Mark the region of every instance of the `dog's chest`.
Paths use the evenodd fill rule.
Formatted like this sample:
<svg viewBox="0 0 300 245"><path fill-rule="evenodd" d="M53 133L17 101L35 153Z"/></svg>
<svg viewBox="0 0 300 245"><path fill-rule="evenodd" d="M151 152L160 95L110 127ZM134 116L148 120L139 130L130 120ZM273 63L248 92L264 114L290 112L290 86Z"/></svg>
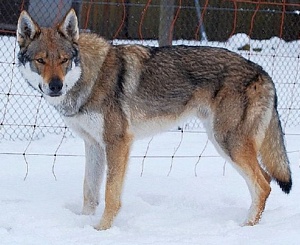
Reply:
<svg viewBox="0 0 300 245"><path fill-rule="evenodd" d="M77 134L82 138L85 140L95 140L102 145L103 141L103 137L104 119L102 114L98 113L83 113L85 114L80 114L70 117L64 117L64 119L68 127L70 127Z"/></svg>

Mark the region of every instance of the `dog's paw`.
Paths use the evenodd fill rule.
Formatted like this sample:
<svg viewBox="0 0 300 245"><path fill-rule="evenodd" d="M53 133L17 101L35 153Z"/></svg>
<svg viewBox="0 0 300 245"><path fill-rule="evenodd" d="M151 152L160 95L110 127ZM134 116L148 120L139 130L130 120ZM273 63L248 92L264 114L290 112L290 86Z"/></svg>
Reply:
<svg viewBox="0 0 300 245"><path fill-rule="evenodd" d="M104 230L110 229L112 225L112 221L101 220L99 224L93 227L95 228L95 229L99 231Z"/></svg>
<svg viewBox="0 0 300 245"><path fill-rule="evenodd" d="M257 224L259 222L257 221L251 221L247 220L240 225L242 227L253 226Z"/></svg>
<svg viewBox="0 0 300 245"><path fill-rule="evenodd" d="M94 229L98 230L99 231L107 230L108 229L112 227L109 225L103 225L99 224L95 226L94 225Z"/></svg>
<svg viewBox="0 0 300 245"><path fill-rule="evenodd" d="M94 215L96 211L96 207L98 206L93 206L87 205L83 207L81 214L86 215Z"/></svg>

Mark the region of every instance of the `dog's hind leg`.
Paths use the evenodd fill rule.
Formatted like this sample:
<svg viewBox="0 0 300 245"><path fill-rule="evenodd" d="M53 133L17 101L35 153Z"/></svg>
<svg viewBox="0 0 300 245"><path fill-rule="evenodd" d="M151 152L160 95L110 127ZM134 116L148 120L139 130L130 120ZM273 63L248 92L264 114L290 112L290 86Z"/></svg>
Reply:
<svg viewBox="0 0 300 245"><path fill-rule="evenodd" d="M121 207L121 194L126 171L128 163L130 149L132 140L131 136L125 133L124 135L118 136L114 139L109 140L106 145L107 163L107 178L106 182L105 205L105 209L99 224L95 228L98 230L104 230L110 228L112 224L114 219Z"/></svg>
<svg viewBox="0 0 300 245"><path fill-rule="evenodd" d="M260 219L265 207L266 201L271 191L270 182L270 178L261 168L257 159L257 152L255 149L255 145L253 140L249 140L246 142L236 142L236 147L231 149L230 153L233 163L238 170L244 178L248 186L251 195L252 201L247 218L243 225L254 225L258 223Z"/></svg>
<svg viewBox="0 0 300 245"><path fill-rule="evenodd" d="M100 185L102 181L105 168L105 154L104 147L99 145L96 141L89 141L85 140L85 154L86 158L85 169L84 185L83 187L84 201L82 213L87 215L94 214L97 206L99 202L99 197Z"/></svg>

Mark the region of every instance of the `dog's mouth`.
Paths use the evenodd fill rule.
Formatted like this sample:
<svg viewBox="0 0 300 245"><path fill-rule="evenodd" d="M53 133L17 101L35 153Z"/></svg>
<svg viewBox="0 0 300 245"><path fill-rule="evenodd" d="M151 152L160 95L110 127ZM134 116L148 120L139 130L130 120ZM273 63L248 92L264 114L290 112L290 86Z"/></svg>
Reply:
<svg viewBox="0 0 300 245"><path fill-rule="evenodd" d="M62 92L50 92L48 95L48 96L53 97L58 97L62 95Z"/></svg>

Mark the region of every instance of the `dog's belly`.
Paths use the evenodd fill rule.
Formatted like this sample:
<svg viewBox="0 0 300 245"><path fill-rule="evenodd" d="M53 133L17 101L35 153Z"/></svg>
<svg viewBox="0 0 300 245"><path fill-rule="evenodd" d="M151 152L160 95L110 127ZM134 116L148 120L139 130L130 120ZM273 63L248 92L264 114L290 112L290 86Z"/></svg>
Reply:
<svg viewBox="0 0 300 245"><path fill-rule="evenodd" d="M128 107L124 110L126 115L130 122L129 123L130 132L134 135L136 139L140 139L154 135L168 130L177 128L183 125L183 123L192 118L198 118L202 121L203 120L207 120L212 114L211 108L207 105L203 103L203 105L199 104L193 107L188 107L184 110L180 112L166 113L159 115L159 114L154 116L150 113L144 110L138 110L134 108L128 108Z"/></svg>
<svg viewBox="0 0 300 245"><path fill-rule="evenodd" d="M174 127L178 126L180 124L176 125L176 121L173 121L158 119L156 120L151 120L140 122L135 123L130 126L130 132L134 135L135 139L142 139L148 137L150 137L161 132L163 132Z"/></svg>
<svg viewBox="0 0 300 245"><path fill-rule="evenodd" d="M180 126L189 118L193 117L197 114L192 111L187 112L189 113L184 113L181 115L176 115L163 117L163 116L159 117L143 119L144 118L136 118L131 121L129 129L132 134L134 135L135 139L142 139L144 138L153 136L159 133L178 128Z"/></svg>

